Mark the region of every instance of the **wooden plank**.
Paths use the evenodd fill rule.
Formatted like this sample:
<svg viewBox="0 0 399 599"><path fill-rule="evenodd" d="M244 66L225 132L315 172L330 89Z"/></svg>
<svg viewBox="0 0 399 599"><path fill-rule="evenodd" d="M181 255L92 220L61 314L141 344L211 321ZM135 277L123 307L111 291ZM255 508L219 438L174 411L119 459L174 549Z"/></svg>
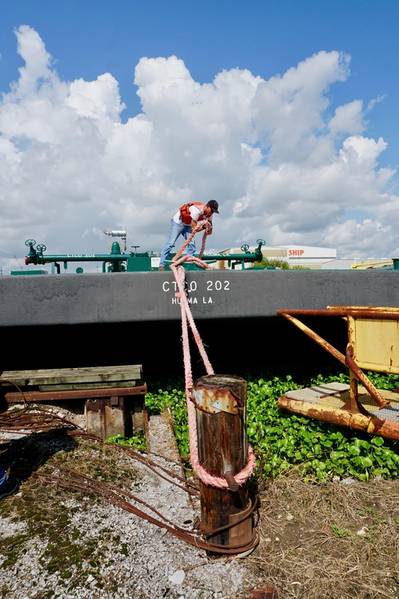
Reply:
<svg viewBox="0 0 399 599"><path fill-rule="evenodd" d="M306 401L319 401L321 398L335 395L349 390L349 384L336 383L332 383L315 386L310 388L303 388L287 392L285 395L287 398L292 399Z"/></svg>
<svg viewBox="0 0 399 599"><path fill-rule="evenodd" d="M58 391L69 390L88 389L107 388L111 389L115 387L133 387L137 385L141 381L137 380L126 380L124 381L119 380L111 382L87 383L56 384L46 385L39 385L39 390L44 392L53 390Z"/></svg>
<svg viewBox="0 0 399 599"><path fill-rule="evenodd" d="M311 389L321 394L322 396L334 393L340 393L344 391L349 391L349 385L345 383L333 382L312 386Z"/></svg>
<svg viewBox="0 0 399 599"><path fill-rule="evenodd" d="M382 411L371 396L359 385L359 401L369 412L378 417L380 411ZM399 394L390 390L379 389L380 393L384 399L390 402L391 407L395 409L395 410L399 409Z"/></svg>
<svg viewBox="0 0 399 599"><path fill-rule="evenodd" d="M142 365L125 365L123 366L91 367L79 368L49 369L45 369L18 371L3 371L0 376L0 384L5 385L9 385L9 380L21 386L34 385L59 384L99 382L120 381L138 380L142 378Z"/></svg>
<svg viewBox="0 0 399 599"><path fill-rule="evenodd" d="M139 395L145 394L147 390L146 384L133 387L128 387L93 389L43 392L38 391L26 392L9 392L4 394L5 400L9 403L34 402L42 402L78 399L86 399L100 397L120 396Z"/></svg>

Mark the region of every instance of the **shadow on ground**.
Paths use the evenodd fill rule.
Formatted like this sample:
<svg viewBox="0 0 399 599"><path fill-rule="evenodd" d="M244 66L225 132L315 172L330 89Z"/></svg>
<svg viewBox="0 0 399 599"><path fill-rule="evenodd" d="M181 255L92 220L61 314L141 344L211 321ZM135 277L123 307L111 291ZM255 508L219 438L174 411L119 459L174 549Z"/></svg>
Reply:
<svg viewBox="0 0 399 599"><path fill-rule="evenodd" d="M60 451L72 451L76 446L76 441L67 435L67 431L58 429L57 430L35 433L16 439L11 440L0 445L0 465L9 472L9 476L20 482L27 480L41 466L46 463L49 458Z"/></svg>

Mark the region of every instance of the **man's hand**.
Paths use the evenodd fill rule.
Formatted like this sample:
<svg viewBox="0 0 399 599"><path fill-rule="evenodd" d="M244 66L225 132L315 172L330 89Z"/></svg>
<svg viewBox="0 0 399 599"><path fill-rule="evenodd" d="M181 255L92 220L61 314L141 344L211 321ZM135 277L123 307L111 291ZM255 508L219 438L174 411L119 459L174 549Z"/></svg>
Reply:
<svg viewBox="0 0 399 599"><path fill-rule="evenodd" d="M212 234L212 222L207 219L203 219L199 221L192 221L191 224L192 231L196 231L197 232L204 229L208 234Z"/></svg>

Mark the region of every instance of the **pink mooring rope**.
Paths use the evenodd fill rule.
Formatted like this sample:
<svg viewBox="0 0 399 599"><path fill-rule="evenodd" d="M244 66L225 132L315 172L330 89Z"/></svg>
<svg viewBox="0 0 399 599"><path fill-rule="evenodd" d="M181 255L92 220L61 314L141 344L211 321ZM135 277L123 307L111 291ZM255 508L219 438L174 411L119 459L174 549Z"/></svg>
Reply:
<svg viewBox="0 0 399 599"><path fill-rule="evenodd" d="M193 385L188 330L189 324L206 369L208 375L215 374L208 357L191 312L184 288L185 271L181 263L186 262L192 262L207 270L208 265L198 257L185 255L181 256L184 250L198 231L205 229L200 252L201 257L203 253L209 224L206 220L199 223L180 249L176 254L171 265L171 269L174 274L178 289L176 295L180 300L182 323L182 335L185 383L185 391L188 415L189 442L190 448L190 460L193 468L197 475L204 484L223 489L230 488L225 478L213 476L199 463L195 406L192 395ZM236 483L241 486L246 482L251 475L255 467L255 458L252 448L248 445L248 460L246 466L234 476Z"/></svg>

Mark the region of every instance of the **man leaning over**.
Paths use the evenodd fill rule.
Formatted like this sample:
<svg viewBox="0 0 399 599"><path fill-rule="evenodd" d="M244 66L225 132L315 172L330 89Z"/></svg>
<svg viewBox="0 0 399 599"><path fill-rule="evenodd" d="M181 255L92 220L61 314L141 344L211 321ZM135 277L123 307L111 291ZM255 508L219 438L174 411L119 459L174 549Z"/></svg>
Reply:
<svg viewBox="0 0 399 599"><path fill-rule="evenodd" d="M219 213L218 207L218 202L214 200L209 200L206 204L199 202L190 202L182 205L176 213L171 219L168 239L161 253L159 270L164 270L165 262L171 258L171 252L176 242L180 235L186 240L194 229L198 222L206 219L212 224L211 216L215 213ZM193 255L196 249L194 239L187 245L187 255ZM212 231L212 226L207 233L210 234Z"/></svg>

